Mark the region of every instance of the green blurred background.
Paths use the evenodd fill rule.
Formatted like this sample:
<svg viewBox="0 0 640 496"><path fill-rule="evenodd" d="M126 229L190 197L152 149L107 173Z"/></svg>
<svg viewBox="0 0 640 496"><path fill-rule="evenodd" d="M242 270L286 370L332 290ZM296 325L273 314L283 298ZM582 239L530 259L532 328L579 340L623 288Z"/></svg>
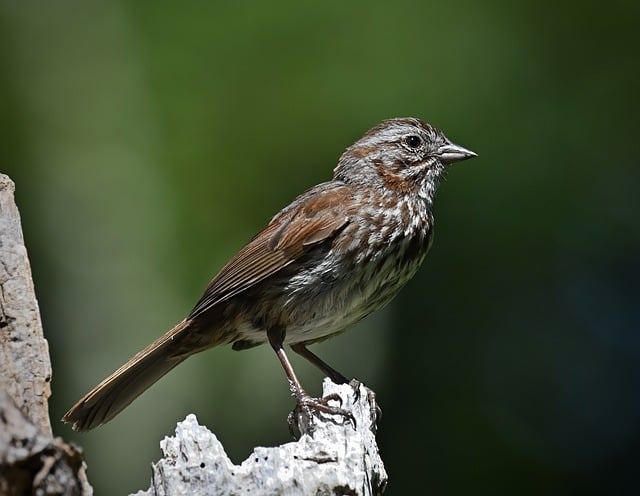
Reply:
<svg viewBox="0 0 640 496"><path fill-rule="evenodd" d="M313 349L347 376L357 376L376 391L384 412L378 438L390 477L389 494L638 494L637 463L640 445L640 240L639 85L637 34L640 11L638 2L461 1L443 2L80 2L21 2L2 0L0 4L0 170L14 179L54 369L51 415L55 421L87 390L188 312L215 271L297 193L328 178L342 150L382 118L413 115L439 126L453 140L479 153L479 158L455 166L437 198L437 238L424 267L393 304L346 334ZM54 432L83 446L97 494L122 494L149 486L149 463L160 456L158 442L189 411L215 431L237 463L255 446L288 442L286 415L293 405L281 367L268 346L240 353L222 347L188 360L109 425L82 435L54 421ZM294 360L303 382L312 393L320 393L321 376L310 365Z"/></svg>

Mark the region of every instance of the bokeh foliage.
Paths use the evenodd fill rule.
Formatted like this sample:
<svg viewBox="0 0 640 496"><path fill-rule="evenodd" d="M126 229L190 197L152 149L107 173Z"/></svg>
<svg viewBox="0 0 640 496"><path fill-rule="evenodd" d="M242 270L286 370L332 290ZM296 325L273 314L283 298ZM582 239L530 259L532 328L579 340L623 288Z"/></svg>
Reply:
<svg viewBox="0 0 640 496"><path fill-rule="evenodd" d="M0 169L14 179L54 368L52 418L59 418L78 397L187 312L215 271L280 208L305 188L328 178L340 152L373 124L386 117L414 115L441 127L451 139L479 153L479 158L455 166L438 196L436 241L423 269L391 306L339 338L317 346L319 353L347 375L357 376L377 391L384 413L378 436L391 478L388 494L469 494L632 494L640 437L640 320L638 280L640 265L637 25L640 9L635 2L469 2L255 2L17 2L2 0L0 4ZM120 494L148 486L149 463L160 455L156 442L190 411L217 433L237 461L245 457L253 445L282 443L289 439L284 419L292 404L279 364L268 347L240 353L220 348L189 360L107 426L82 436L57 423L54 431L84 446L97 494ZM304 383L317 394L320 375L296 359Z"/></svg>

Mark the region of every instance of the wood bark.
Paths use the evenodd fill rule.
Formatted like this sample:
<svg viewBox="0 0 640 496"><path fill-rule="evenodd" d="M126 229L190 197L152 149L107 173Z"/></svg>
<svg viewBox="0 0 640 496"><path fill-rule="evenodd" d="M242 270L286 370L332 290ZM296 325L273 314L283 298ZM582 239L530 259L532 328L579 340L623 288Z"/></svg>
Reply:
<svg viewBox="0 0 640 496"><path fill-rule="evenodd" d="M14 200L14 184L7 176L0 174L0 495L40 494L45 495L68 495L93 494L84 474L84 463L78 449L53 436L48 413L48 399L51 393L50 385L52 374L47 342L44 338L28 257L23 238L19 213Z"/></svg>
<svg viewBox="0 0 640 496"><path fill-rule="evenodd" d="M42 433L52 435L48 412L48 399L51 393L50 384L52 371L49 359L48 345L44 337L27 254L22 233L19 213L14 200L14 184L7 176L0 175L0 378L2 389L8 392L18 406Z"/></svg>

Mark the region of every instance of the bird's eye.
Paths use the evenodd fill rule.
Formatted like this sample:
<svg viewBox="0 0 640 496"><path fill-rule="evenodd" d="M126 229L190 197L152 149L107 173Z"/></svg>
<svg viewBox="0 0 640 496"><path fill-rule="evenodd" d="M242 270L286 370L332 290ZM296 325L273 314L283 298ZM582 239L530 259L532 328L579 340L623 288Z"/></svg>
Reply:
<svg viewBox="0 0 640 496"><path fill-rule="evenodd" d="M407 146L413 149L415 149L419 147L422 143L422 141L420 137L416 135L410 135L406 137L405 137L404 141Z"/></svg>

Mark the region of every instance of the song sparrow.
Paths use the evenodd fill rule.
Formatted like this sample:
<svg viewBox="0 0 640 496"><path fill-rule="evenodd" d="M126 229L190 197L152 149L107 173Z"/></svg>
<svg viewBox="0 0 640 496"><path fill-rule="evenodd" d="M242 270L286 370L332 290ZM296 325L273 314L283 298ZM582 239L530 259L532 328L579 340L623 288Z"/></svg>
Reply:
<svg viewBox="0 0 640 496"><path fill-rule="evenodd" d="M391 300L418 269L430 246L434 222L433 203L437 187L449 164L476 156L473 152L450 142L441 131L415 118L398 118L384 121L370 130L341 156L331 181L315 186L298 197L274 217L268 225L230 260L213 279L189 315L172 329L141 351L76 403L62 418L77 430L88 430L109 421L160 378L191 355L221 344L232 344L233 350L244 350L268 341L281 361L299 408L333 411L324 398L313 398L302 388L284 351L284 345L288 345L339 384L347 379L307 349L307 345L341 333Z"/></svg>

